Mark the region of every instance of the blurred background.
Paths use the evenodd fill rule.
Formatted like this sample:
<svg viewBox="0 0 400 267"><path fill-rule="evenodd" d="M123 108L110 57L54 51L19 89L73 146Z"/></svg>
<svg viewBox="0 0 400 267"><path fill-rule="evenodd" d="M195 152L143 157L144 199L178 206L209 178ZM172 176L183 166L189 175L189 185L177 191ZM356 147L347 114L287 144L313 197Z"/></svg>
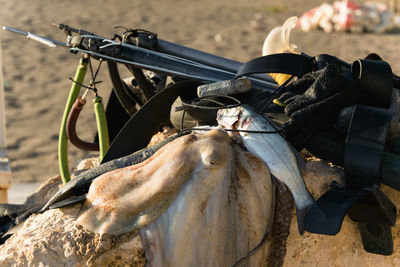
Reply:
<svg viewBox="0 0 400 267"><path fill-rule="evenodd" d="M62 31L51 25L52 22L62 23L107 37L112 37L114 33L122 33L113 27L120 25L129 28L142 28L157 33L159 38L229 58L244 62L260 55L264 39L272 28L281 24L290 16L300 16L305 12L323 3L325 1L304 0L269 1L251 0L200 0L196 1L174 0L122 0L118 1L106 0L70 1L40 0L20 1L0 0L0 25L5 25L63 41L65 37ZM69 77L73 77L80 55L71 54L64 48L50 48L19 35L1 30L6 108L8 150L13 176L13 184L32 182L39 183L58 174L57 151L58 133L63 110L71 84ZM355 33L335 32L328 34L320 30L305 32L296 29L291 36L291 42L299 46L298 51L313 55L324 53L336 56L350 63L356 59L365 57L368 53L376 52L390 63L395 73L400 74L399 34L393 33ZM96 127L92 104L88 101L77 125L79 135L84 139L92 140ZM101 96L108 97L111 87L106 68L102 67L100 78L103 82L98 87ZM86 153L69 146L70 166Z"/></svg>

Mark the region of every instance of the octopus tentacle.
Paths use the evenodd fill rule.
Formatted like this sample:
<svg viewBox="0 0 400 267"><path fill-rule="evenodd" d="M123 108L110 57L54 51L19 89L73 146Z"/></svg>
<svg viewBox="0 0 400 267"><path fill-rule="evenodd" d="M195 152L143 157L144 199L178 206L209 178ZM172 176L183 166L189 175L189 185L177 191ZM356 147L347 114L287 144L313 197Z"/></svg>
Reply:
<svg viewBox="0 0 400 267"><path fill-rule="evenodd" d="M291 220L293 216L293 212L294 204L293 197L286 185L282 183L275 179L276 184L277 184L274 220L272 232L273 242L273 247L271 253L269 257L269 267L275 267L282 266L283 264L286 253L286 242L288 237L290 233L290 228Z"/></svg>

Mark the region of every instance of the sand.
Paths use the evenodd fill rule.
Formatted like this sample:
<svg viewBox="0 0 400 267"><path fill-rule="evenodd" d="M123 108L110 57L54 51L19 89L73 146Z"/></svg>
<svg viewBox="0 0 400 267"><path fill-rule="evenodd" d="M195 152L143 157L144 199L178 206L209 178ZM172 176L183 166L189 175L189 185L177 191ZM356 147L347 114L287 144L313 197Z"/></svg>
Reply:
<svg viewBox="0 0 400 267"><path fill-rule="evenodd" d="M260 55L263 41L269 30L280 24L289 16L298 15L322 2L309 0L271 1L245 0L197 1L169 0L165 1L135 0L123 0L119 1L105 0L81 1L74 0L68 1L41 0L19 1L0 0L0 24L22 29L63 41L66 40L62 32L51 26L51 22L64 23L109 37L116 31L112 28L118 24L133 28L142 28L158 33L159 38L244 62ZM13 175L13 183L44 181L58 173L57 152L57 142L60 121L71 83L68 78L73 76L79 57L70 53L62 48L50 48L12 33L1 31L4 68L8 149ZM335 55L349 62L365 56L371 52L377 52L392 65L394 72L400 73L400 55L397 50L399 35L393 34L349 34L339 33L327 34L317 31L308 33L294 32L292 41L300 46L299 50L311 55L326 53ZM94 117L90 101L85 108L78 124L78 131L83 139L92 140L95 130ZM104 82L98 86L101 95L105 97L109 94L111 88L105 67L101 73L101 78ZM70 146L70 167L78 158L87 154Z"/></svg>

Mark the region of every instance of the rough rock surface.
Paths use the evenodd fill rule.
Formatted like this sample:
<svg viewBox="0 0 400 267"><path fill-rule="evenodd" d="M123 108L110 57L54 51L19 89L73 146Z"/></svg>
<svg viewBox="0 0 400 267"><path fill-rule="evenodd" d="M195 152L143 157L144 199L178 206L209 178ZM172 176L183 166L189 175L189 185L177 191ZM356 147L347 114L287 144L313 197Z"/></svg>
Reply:
<svg viewBox="0 0 400 267"><path fill-rule="evenodd" d="M177 129L167 126L163 126L161 130L153 136L148 145L146 146L148 147L152 146L169 137L179 132Z"/></svg>
<svg viewBox="0 0 400 267"><path fill-rule="evenodd" d="M13 228L12 231L15 234L1 247L0 254L0 266L144 266L145 262L144 251L137 231L118 236L93 234L87 231L75 223L81 209L81 205L76 205L70 208L49 210L43 214L33 215L23 223ZM60 176L56 176L45 182L35 193L28 197L25 203L42 203L48 201L58 190L62 183ZM97 157L84 159L77 164L77 171L88 169L98 165L98 161Z"/></svg>
<svg viewBox="0 0 400 267"><path fill-rule="evenodd" d="M287 243L287 252L283 266L316 266L320 267L329 266L378 266L382 267L387 266L400 266L400 249L399 242L400 238L399 213L398 211L396 226L392 228L392 233L394 245L394 253L390 256L385 256L368 253L363 249L362 243L357 224L351 221L347 215L345 218L341 230L336 236L329 236L306 233L302 236L299 235L296 222L296 216L292 221L290 229L290 234ZM304 178L307 185L314 198L317 198L327 190L332 180L340 181L343 176L343 172L340 168L331 167L323 160L318 162L307 162ZM400 207L400 192L383 185L382 189L397 207Z"/></svg>
<svg viewBox="0 0 400 267"><path fill-rule="evenodd" d="M37 215L33 215L27 220L1 248L0 257L0 266L144 266L145 262L144 257L144 251L141 247L141 242L137 232L128 233L121 236L103 235L96 235L87 231L75 223L76 219L82 205L76 205L70 208L50 210L42 214Z"/></svg>
<svg viewBox="0 0 400 267"><path fill-rule="evenodd" d="M38 188L36 192L31 195L26 199L24 203L26 204L31 203L44 203L48 201L59 189L62 185L61 175L60 177L59 175L52 178L51 178L45 182Z"/></svg>
<svg viewBox="0 0 400 267"><path fill-rule="evenodd" d="M90 233L75 224L76 217L80 209L80 205L71 208L60 210L51 210L39 215L35 215L29 218L11 238L0 249L0 266L7 266L112 266L144 266L144 254L139 237L134 232L118 236L105 235L101 236ZM398 241L400 237L400 229L398 225L392 229L394 242L394 254L390 256L384 256L367 253L363 249L357 225L346 216L340 233L335 236L326 236L306 233L300 237L297 228L296 216L293 216L290 228L290 233L287 243L287 252L283 266L400 266L400 247ZM329 166L326 162L320 161L318 162L307 162L304 174L304 178L313 196L317 198L328 189L332 180L340 181L343 174L341 169ZM383 190L398 207L400 204L400 193L383 185Z"/></svg>

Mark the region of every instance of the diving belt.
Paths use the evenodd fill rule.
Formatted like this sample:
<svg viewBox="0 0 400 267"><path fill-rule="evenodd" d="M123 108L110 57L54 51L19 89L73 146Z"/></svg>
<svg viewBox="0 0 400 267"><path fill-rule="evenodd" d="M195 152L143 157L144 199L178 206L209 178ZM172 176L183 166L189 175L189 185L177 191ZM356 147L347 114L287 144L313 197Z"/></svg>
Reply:
<svg viewBox="0 0 400 267"><path fill-rule="evenodd" d="M393 243L391 227L395 225L397 210L395 205L382 191L379 186L380 182L387 182L382 180L382 166L386 141L392 117L388 109L392 99L393 87L392 73L386 62L378 61L369 61L363 60L363 75L358 75L359 68L354 71L354 64L359 64L360 60L352 65L353 73L359 81L363 94L360 98L360 102L368 105L355 105L345 144L343 162L345 173L345 186L341 188L336 186L324 194L315 204L327 212L322 218L331 218L331 222L323 222L313 212L311 207L306 223L306 231L325 234L336 234L340 229L340 225L333 224L340 221L340 217L348 213L350 218L358 224L364 248L368 252L390 256L393 252ZM400 178L397 173L397 177L391 177L390 181L396 188L400 181ZM371 82L372 76L375 82Z"/></svg>
<svg viewBox="0 0 400 267"><path fill-rule="evenodd" d="M393 242L390 228L395 225L397 209L390 199L383 193L379 186L381 179L384 150L391 119L388 109L392 101L393 89L393 74L389 65L385 61L363 60L357 60L351 65L335 57L328 55L320 55L313 58L304 55L278 54L254 59L243 65L238 71L236 77L239 77L255 73L267 73L276 72L290 74L300 77L313 70L321 69L330 64L336 65L343 71L351 72L352 76L359 84L362 90L358 105L355 106L342 154L336 157L341 158L345 171L345 187L334 182L331 189L321 196L310 209L306 219L305 228L308 232L331 235L337 234L340 230L344 216L348 213L351 219L358 223L364 249L369 252L386 255L393 254ZM385 183L399 190L400 178L396 172L397 177L386 177ZM286 69L278 69L277 66L283 67Z"/></svg>

